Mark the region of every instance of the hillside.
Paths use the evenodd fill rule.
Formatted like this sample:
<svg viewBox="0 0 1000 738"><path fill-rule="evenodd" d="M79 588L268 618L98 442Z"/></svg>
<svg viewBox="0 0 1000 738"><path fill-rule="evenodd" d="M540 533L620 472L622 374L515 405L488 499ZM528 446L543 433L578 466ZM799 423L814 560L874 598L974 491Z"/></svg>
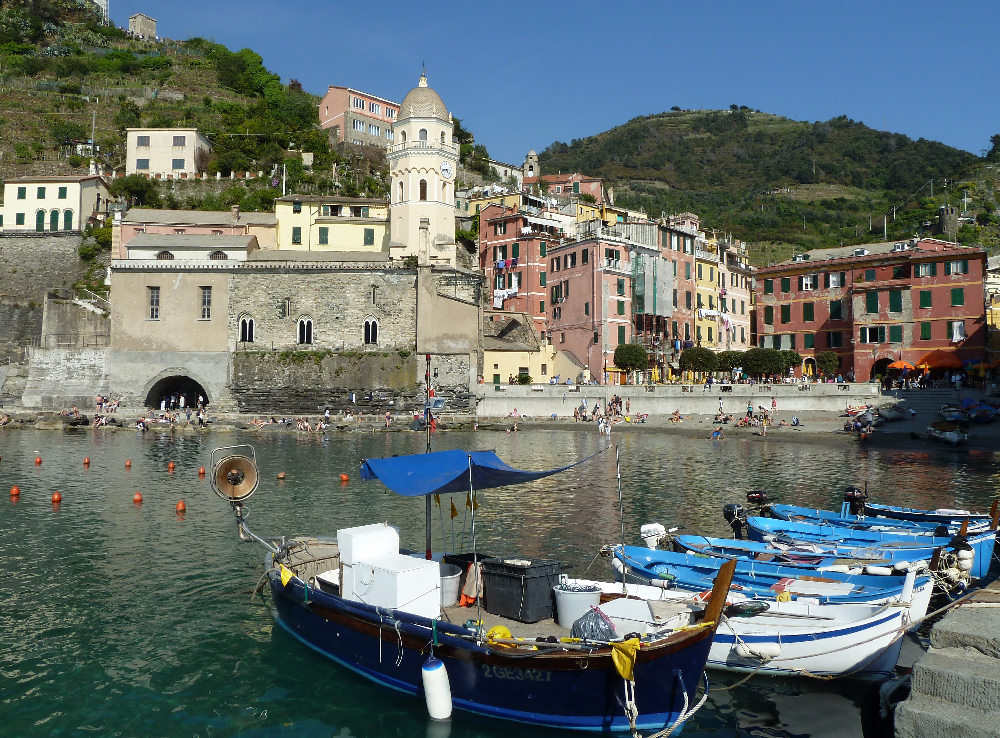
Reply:
<svg viewBox="0 0 1000 738"><path fill-rule="evenodd" d="M230 172L275 172L285 165L289 189L306 192L379 196L385 194L385 160L383 151L332 143L316 123L317 96L306 93L294 79L287 86L265 67L260 56L247 48L237 52L197 37L187 41L140 41L113 27L104 27L94 7L74 0L8 0L0 6L0 83L4 103L0 109L0 178L32 174L68 174L86 171L87 159L70 155L64 141L93 139L100 148L99 162L107 169L123 169L125 127L195 126L208 135L214 148L206 169L228 179ZM116 183L117 192L149 206L225 209L236 203L246 210L270 209L279 192L268 175L258 180L241 182ZM313 171L303 171L301 151L314 153Z"/></svg>
<svg viewBox="0 0 1000 738"><path fill-rule="evenodd" d="M615 189L616 203L641 208L652 215L690 211L700 214L705 227L731 233L752 244L755 263L775 262L798 250L883 239L882 213L889 213L888 237L904 238L921 229L928 233L940 202L962 198L954 183L971 175L980 160L972 154L932 141L911 139L901 134L877 131L843 116L819 123L800 122L744 108L721 111L676 111L634 119L609 131L567 144L556 141L539 155L543 172L578 171L604 178ZM963 238L982 238L971 229L964 229ZM942 192L947 179L949 191Z"/></svg>

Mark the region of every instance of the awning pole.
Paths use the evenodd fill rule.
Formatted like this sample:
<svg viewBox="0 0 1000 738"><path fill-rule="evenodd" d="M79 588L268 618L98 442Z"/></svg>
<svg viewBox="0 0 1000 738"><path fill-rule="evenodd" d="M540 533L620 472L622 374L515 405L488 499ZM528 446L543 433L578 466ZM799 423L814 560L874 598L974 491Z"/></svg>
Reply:
<svg viewBox="0 0 1000 738"><path fill-rule="evenodd" d="M622 492L619 453L619 446L615 443L616 457L616 469L620 510L622 555L624 558L625 538L625 529L623 505L623 496ZM625 575L623 570L622 575L623 594L627 594Z"/></svg>
<svg viewBox="0 0 1000 738"><path fill-rule="evenodd" d="M426 364L425 375L425 406L424 410L426 453L431 453L430 430L430 368L431 356L429 353L425 355ZM427 560L432 559L432 533L431 529L432 517L431 495L425 495L425 555Z"/></svg>
<svg viewBox="0 0 1000 738"><path fill-rule="evenodd" d="M482 615L481 610L482 598L479 593L480 585L480 574L476 541L476 533L475 516L476 508L475 491L473 483L473 471L471 454L469 454L469 484L472 513L471 534L473 553L473 570L475 578L474 593L476 594L477 612L477 624L482 624ZM482 634L482 627L477 627L476 631L478 644Z"/></svg>

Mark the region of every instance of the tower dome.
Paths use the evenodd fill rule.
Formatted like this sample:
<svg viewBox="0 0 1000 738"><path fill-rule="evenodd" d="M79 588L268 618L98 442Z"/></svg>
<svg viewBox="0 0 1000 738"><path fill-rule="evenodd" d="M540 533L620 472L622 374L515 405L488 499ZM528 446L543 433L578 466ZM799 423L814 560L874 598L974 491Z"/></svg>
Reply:
<svg viewBox="0 0 1000 738"><path fill-rule="evenodd" d="M447 121L451 118L450 114L438 93L428 86L426 74L422 73L417 86L409 91L404 98L400 106L398 118L402 120L411 117L436 118Z"/></svg>

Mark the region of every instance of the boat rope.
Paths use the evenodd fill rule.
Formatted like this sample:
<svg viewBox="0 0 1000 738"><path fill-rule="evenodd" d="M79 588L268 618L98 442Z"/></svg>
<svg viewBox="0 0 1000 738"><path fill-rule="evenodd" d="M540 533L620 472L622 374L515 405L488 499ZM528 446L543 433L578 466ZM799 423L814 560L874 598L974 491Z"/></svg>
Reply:
<svg viewBox="0 0 1000 738"><path fill-rule="evenodd" d="M689 701L682 675L679 671L675 671L677 678L680 682L684 700L684 706L679 715L671 725L658 732L647 737L650 738L664 738L671 735L676 731L706 703L710 691L707 672L703 672L702 676L704 683L703 693L701 699L694 706L689 709Z"/></svg>
<svg viewBox="0 0 1000 738"><path fill-rule="evenodd" d="M395 631L397 635L398 643L398 652L395 664L396 668L399 668L403 659L404 654L402 636L400 628L401 622L397 617L393 623Z"/></svg>
<svg viewBox="0 0 1000 738"><path fill-rule="evenodd" d="M632 734L633 738L643 738L637 729L638 708L635 702L635 684L633 680L623 679L624 687L624 710L629 722L630 730Z"/></svg>

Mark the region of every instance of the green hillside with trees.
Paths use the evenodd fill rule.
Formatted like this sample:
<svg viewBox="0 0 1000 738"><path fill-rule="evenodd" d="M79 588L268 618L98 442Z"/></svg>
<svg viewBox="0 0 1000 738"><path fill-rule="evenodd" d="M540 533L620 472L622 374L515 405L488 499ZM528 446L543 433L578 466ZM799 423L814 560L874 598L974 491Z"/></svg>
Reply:
<svg viewBox="0 0 1000 738"><path fill-rule="evenodd" d="M800 122L734 105L726 111L686 111L680 110L634 119L609 131L569 143L554 142L539 155L543 173L578 171L603 178L615 189L615 203L644 210L652 216L689 211L700 214L704 227L728 233L751 243L755 263L773 263L805 249L881 240L885 229L890 239L933 233L940 203L963 204L963 194L968 192L970 216L976 222L961 229L961 241L996 246L990 219L995 220L995 184L982 178L984 162L972 154L936 142L875 130L844 116L816 123Z"/></svg>

